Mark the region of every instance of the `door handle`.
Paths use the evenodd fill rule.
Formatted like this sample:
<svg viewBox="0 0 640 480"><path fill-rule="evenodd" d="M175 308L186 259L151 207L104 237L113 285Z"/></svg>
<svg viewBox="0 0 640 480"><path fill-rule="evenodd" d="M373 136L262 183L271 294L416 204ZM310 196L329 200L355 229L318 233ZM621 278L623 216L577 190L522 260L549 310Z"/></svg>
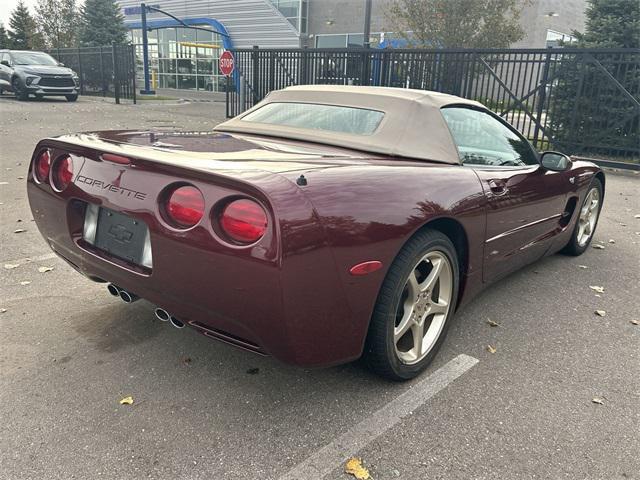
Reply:
<svg viewBox="0 0 640 480"><path fill-rule="evenodd" d="M502 196L508 193L508 189L505 182L501 180L497 180L493 179L489 181L489 186L491 191L494 196Z"/></svg>

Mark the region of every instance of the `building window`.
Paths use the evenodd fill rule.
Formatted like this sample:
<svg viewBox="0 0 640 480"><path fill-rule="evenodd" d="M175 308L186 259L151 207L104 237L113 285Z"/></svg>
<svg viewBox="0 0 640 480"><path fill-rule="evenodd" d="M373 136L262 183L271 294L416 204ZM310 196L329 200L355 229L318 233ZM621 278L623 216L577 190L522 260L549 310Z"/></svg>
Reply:
<svg viewBox="0 0 640 480"><path fill-rule="evenodd" d="M345 48L347 44L347 34L328 34L326 35L316 35L316 48Z"/></svg>
<svg viewBox="0 0 640 480"><path fill-rule="evenodd" d="M307 29L308 7L308 0L270 0L271 2L278 10L294 27L299 33L306 33Z"/></svg>
<svg viewBox="0 0 640 480"><path fill-rule="evenodd" d="M576 37L549 29L548 28L546 38L546 47L550 48L554 48L569 45L577 41Z"/></svg>
<svg viewBox="0 0 640 480"><path fill-rule="evenodd" d="M224 91L225 79L218 71L218 60L223 50L221 38L213 32L179 27L181 28L165 28L154 30L148 33L149 51L149 65L151 73L152 88L172 88L217 91ZM140 29L134 29L129 33L139 59L138 63L140 71L139 75L142 76L142 37ZM200 28L211 29L209 25L201 25Z"/></svg>
<svg viewBox="0 0 640 480"><path fill-rule="evenodd" d="M318 34L315 38L315 44L316 48L356 48L364 46L364 37L362 33L354 33L352 34ZM372 33L370 36L371 47L377 47L380 43L381 37L384 38L384 33Z"/></svg>

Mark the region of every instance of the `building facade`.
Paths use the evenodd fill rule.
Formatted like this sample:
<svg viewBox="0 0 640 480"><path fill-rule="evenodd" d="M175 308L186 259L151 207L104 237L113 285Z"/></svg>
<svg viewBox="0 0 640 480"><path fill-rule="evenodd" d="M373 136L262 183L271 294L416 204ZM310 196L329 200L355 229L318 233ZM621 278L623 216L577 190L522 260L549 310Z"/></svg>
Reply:
<svg viewBox="0 0 640 480"><path fill-rule="evenodd" d="M574 30L584 31L587 0L522 0L524 4L520 22L526 33L523 39L511 46L515 48L542 48L558 45L560 40L569 41L573 38L571 34ZM308 34L301 42L309 47L326 48L342 48L350 46L363 46L363 36L364 0L310 0L308 10ZM395 0L372 0L371 31L370 41L372 46L380 46L393 45L393 41L399 37L393 31L393 23L388 13Z"/></svg>
<svg viewBox="0 0 640 480"><path fill-rule="evenodd" d="M160 8L197 29L185 28L170 18L158 13L147 14L149 48L153 87L222 91L225 87L225 81L218 71L217 63L222 50L230 48L249 48L256 45L262 48L297 48L302 46L324 48L362 47L364 43L363 30L365 0L160 0L156 2L147 0L147 4ZM541 48L558 45L560 41L570 42L572 30L584 30L586 0L528 0L520 18L527 35L513 48ZM389 8L394 0L372 0L372 10L370 43L372 47L392 47L400 44L388 15ZM132 42L140 49L142 42L141 29L140 0L119 0L126 22L130 29Z"/></svg>

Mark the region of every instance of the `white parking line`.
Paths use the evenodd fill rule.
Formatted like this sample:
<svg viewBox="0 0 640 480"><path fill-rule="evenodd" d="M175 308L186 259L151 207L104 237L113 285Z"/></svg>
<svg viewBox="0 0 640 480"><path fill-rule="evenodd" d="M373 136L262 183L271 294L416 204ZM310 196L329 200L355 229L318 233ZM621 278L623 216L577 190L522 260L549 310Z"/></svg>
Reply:
<svg viewBox="0 0 640 480"><path fill-rule="evenodd" d="M329 444L322 448L281 476L278 480L320 480L340 465L346 460L398 423L406 416L421 406L480 361L475 358L467 355L461 354L390 402Z"/></svg>

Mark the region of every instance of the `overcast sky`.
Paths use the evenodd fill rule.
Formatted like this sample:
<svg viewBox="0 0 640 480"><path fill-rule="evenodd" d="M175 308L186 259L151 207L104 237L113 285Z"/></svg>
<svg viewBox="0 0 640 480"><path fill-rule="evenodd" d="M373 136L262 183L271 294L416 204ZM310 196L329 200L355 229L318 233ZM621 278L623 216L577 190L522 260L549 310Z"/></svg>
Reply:
<svg viewBox="0 0 640 480"><path fill-rule="evenodd" d="M0 0L0 20L6 28L10 17L10 13L16 6L19 0ZM35 14L35 6L38 0L25 0L25 3L29 8L32 14Z"/></svg>

